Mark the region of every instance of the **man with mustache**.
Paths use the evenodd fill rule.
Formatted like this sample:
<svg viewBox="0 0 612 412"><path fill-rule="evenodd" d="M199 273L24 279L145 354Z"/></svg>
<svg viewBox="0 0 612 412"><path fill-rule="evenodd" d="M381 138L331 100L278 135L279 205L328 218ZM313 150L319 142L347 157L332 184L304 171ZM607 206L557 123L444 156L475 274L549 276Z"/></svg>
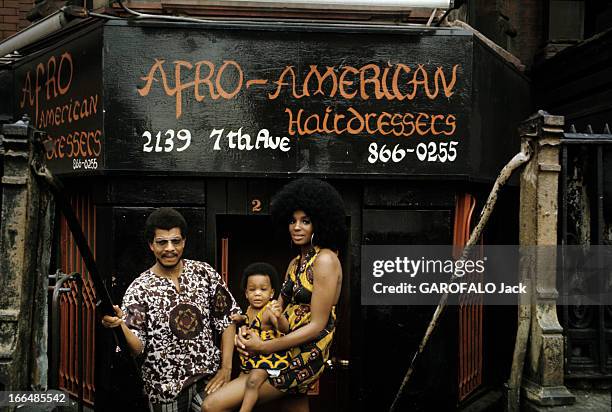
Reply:
<svg viewBox="0 0 612 412"><path fill-rule="evenodd" d="M152 411L199 411L204 397L218 389L230 380L235 327L231 321L230 316L241 311L218 273L207 263L181 258L185 245L187 224L182 215L172 208L160 208L151 213L145 224L145 234L149 247L156 259L155 264L134 280L125 293L121 309L115 305L116 316L104 316L101 323L106 327L121 327L133 355L142 357L142 378ZM213 343L213 328L221 335L221 350Z"/></svg>

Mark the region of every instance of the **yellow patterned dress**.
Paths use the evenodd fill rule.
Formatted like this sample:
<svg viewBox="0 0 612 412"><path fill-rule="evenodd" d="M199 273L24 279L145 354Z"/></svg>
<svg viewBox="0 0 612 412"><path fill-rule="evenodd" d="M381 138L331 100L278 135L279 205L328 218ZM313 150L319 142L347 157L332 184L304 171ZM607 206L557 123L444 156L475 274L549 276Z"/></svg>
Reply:
<svg viewBox="0 0 612 412"><path fill-rule="evenodd" d="M315 383L324 369L325 363L328 359L336 323L335 307L332 308L327 325L315 339L289 350L290 361L288 367L280 372L279 377L269 377L271 384L281 391L291 393L306 393L311 385ZM286 305L284 313L289 323L289 333L311 322L311 300L313 288L313 274L312 267L319 253L320 248L313 248L307 254L303 260L297 259L295 265L290 268L287 278L281 289L282 296Z"/></svg>
<svg viewBox="0 0 612 412"><path fill-rule="evenodd" d="M245 372L254 369L263 369L267 370L270 376L278 376L280 371L289 366L289 354L285 350L267 355L263 354L246 357L240 354L241 368ZM251 329L255 331L263 341L277 338L283 335L281 332L275 329L266 330L262 330L263 314L269 304L268 302L257 314L253 320L249 319L247 313L247 323Z"/></svg>

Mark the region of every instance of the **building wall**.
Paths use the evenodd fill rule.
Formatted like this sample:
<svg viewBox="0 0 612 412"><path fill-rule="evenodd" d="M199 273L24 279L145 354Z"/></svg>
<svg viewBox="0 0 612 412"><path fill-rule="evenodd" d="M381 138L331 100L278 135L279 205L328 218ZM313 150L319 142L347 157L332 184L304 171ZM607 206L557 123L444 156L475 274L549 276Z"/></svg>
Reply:
<svg viewBox="0 0 612 412"><path fill-rule="evenodd" d="M26 17L28 13L32 8L34 4L34 0L0 0L0 39L2 40L14 34L18 31L26 27L30 24Z"/></svg>
<svg viewBox="0 0 612 412"><path fill-rule="evenodd" d="M471 0L450 15L450 20L457 19L466 22L495 43L520 59L528 71L545 43L545 32L547 28L545 24L547 9L543 0Z"/></svg>

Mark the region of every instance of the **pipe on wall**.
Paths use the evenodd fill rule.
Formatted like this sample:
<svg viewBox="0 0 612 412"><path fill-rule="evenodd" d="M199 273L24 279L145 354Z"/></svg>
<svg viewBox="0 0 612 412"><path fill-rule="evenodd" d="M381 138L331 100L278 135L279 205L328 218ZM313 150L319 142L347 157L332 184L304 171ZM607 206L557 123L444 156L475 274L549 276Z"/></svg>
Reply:
<svg viewBox="0 0 612 412"><path fill-rule="evenodd" d="M329 10L398 10L420 8L433 8L446 9L454 7L455 0L287 0L283 1L275 0L215 0L206 2L206 6L245 7L261 7L279 9L306 9ZM199 1L195 0L194 4Z"/></svg>
<svg viewBox="0 0 612 412"><path fill-rule="evenodd" d="M19 50L59 30L67 24L68 20L63 9L61 9L40 20L21 31L6 39L0 43L0 57L2 57Z"/></svg>

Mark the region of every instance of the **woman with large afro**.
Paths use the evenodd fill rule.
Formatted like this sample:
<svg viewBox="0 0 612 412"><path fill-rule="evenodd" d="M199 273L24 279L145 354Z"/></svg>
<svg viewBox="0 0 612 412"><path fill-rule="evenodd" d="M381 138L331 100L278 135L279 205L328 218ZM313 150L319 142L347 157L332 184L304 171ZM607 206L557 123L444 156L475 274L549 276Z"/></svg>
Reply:
<svg viewBox="0 0 612 412"><path fill-rule="evenodd" d="M283 399L284 408L293 412L309 411L306 394L310 386L317 381L328 359L336 322L335 307L340 296L342 280L342 267L337 255L346 242L346 218L342 198L331 185L318 179L300 178L287 184L271 200L271 213L274 221L288 229L291 242L301 252L289 264L279 299L283 312L289 323L289 333L278 338L264 341L256 333L244 328L236 337L236 349L244 355L264 355L288 350L290 354L289 366L276 377L269 376L259 391L259 403L277 399L289 394L294 394ZM216 411L229 411L241 404L245 391L246 375L241 375L206 398L201 409L205 412Z"/></svg>

